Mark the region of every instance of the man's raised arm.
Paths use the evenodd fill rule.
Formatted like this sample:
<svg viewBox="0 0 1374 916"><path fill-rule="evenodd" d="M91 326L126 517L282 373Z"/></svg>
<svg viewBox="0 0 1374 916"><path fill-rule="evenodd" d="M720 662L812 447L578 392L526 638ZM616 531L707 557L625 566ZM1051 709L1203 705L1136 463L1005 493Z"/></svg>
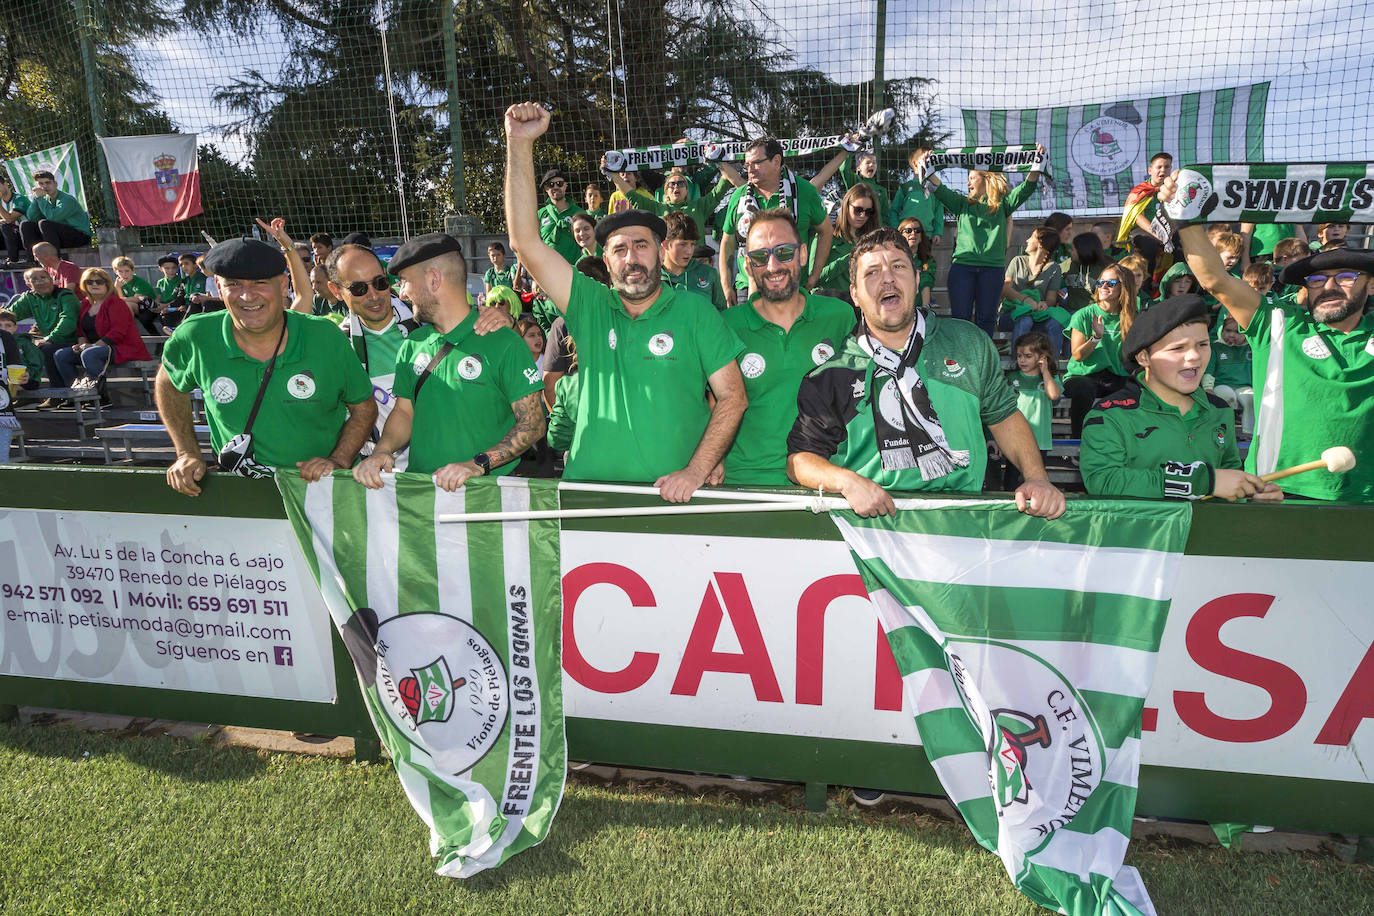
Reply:
<svg viewBox="0 0 1374 916"><path fill-rule="evenodd" d="M1204 224L1198 223L1180 228L1178 235L1188 267L1203 288L1217 298L1242 329L1247 327L1262 301L1260 294L1242 280L1227 272L1217 251L1207 239ZM1162 182L1158 195L1159 207L1173 200L1177 190L1177 179L1179 172L1175 171Z"/></svg>
<svg viewBox="0 0 1374 916"><path fill-rule="evenodd" d="M539 231L533 157L534 141L547 131L551 118L551 114L538 103L524 102L512 106L505 112L505 128L507 136L507 157L505 183L505 205L508 233L513 246L519 253L520 263L561 311L566 311L571 289L573 269L561 255L541 238Z"/></svg>

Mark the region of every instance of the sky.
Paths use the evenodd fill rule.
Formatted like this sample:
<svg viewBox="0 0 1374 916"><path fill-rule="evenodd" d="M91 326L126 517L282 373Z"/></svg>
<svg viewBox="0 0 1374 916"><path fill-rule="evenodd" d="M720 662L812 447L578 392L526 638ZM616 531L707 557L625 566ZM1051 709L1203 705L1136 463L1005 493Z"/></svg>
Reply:
<svg viewBox="0 0 1374 916"><path fill-rule="evenodd" d="M933 78L939 109L954 146L962 142L961 108L1023 108L1103 102L1272 81L1265 158L1277 161L1366 159L1374 145L1374 123L1368 94L1374 75L1374 0L1194 0L1185 4L1148 0L1005 0L998 4L944 0L887 0L886 77L916 75ZM213 130L231 116L211 100L215 81L255 66L273 77L288 50L279 32L269 25L255 35L212 42L191 33L139 43L134 52L180 130L197 132L236 159L247 154L243 143ZM775 0L752 0L801 60L846 83L872 75L876 0L838 0L825 6ZM855 96L856 122L873 106Z"/></svg>

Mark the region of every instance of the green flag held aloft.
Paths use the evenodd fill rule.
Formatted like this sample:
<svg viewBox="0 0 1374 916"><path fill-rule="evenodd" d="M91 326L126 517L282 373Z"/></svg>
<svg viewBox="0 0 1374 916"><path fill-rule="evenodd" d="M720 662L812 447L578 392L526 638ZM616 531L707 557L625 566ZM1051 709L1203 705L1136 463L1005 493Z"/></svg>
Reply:
<svg viewBox="0 0 1374 916"><path fill-rule="evenodd" d="M444 514L558 509L556 482L510 478L473 480L452 495L439 490L427 475L397 474L380 490L367 490L344 474L307 485L293 472L277 477L287 511L335 623L354 662L370 716L392 758L406 795L431 831L431 854L439 859L437 874L469 878L544 840L560 802L566 769L561 682L561 607L558 521L519 521L449 524L437 521Z"/></svg>
<svg viewBox="0 0 1374 916"><path fill-rule="evenodd" d="M1064 516L1051 522L1022 515L1011 504L941 500L899 501L895 517L864 519L847 510L831 512L853 555L894 654L927 757L979 843L998 854L1015 885L1039 905L1073 916L1155 913L1136 869L1122 866L1136 801L1141 718L1191 517L1188 504L1071 500Z"/></svg>

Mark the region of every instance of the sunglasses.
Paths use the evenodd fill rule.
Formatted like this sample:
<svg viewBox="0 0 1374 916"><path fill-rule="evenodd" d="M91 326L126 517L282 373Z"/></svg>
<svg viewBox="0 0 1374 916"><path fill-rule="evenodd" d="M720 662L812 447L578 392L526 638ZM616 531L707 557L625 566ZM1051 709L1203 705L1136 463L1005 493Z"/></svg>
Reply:
<svg viewBox="0 0 1374 916"><path fill-rule="evenodd" d="M1096 281L1094 285L1095 288L1104 288L1110 290L1116 289L1120 284L1121 281L1116 279L1109 279Z"/></svg>
<svg viewBox="0 0 1374 916"><path fill-rule="evenodd" d="M785 243L773 247L750 250L746 252L746 256L753 265L760 267L766 266L771 256L776 258L779 263L788 263L792 261L800 245L792 243Z"/></svg>
<svg viewBox="0 0 1374 916"><path fill-rule="evenodd" d="M354 297L361 297L367 294L369 288L380 292L388 290L390 286L388 278L385 274L379 274L370 281L357 281L346 285L345 289Z"/></svg>
<svg viewBox="0 0 1374 916"><path fill-rule="evenodd" d="M93 286L106 286L108 285L106 281L99 279L89 279L86 284L88 287Z"/></svg>
<svg viewBox="0 0 1374 916"><path fill-rule="evenodd" d="M918 227L908 227L900 230L901 234L906 235L923 235L923 230Z"/></svg>
<svg viewBox="0 0 1374 916"><path fill-rule="evenodd" d="M1344 288L1350 288L1361 275L1357 272L1342 272L1332 275L1324 275L1320 274L1310 275L1304 278L1304 283L1307 288L1315 290L1325 287L1330 280L1335 280L1338 285Z"/></svg>
<svg viewBox="0 0 1374 916"><path fill-rule="evenodd" d="M549 181L545 186L546 189L560 189L566 187L566 182L561 180Z"/></svg>
<svg viewBox="0 0 1374 916"><path fill-rule="evenodd" d="M851 211L858 215L868 215L874 213L876 208L851 205Z"/></svg>

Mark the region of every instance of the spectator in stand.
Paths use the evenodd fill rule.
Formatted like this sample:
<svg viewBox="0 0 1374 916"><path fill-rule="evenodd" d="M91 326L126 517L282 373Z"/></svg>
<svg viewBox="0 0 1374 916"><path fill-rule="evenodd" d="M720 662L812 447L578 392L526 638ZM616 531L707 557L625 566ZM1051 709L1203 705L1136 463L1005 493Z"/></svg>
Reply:
<svg viewBox="0 0 1374 916"><path fill-rule="evenodd" d="M323 267L326 263L334 247L333 239L329 234L322 232L317 232L308 237L315 265Z"/></svg>
<svg viewBox="0 0 1374 916"><path fill-rule="evenodd" d="M1150 274L1147 260L1139 254L1131 254L1121 258L1118 262L1121 266L1131 271L1136 284L1136 303L1137 313L1149 307L1152 301L1150 293Z"/></svg>
<svg viewBox="0 0 1374 916"><path fill-rule="evenodd" d="M1062 276L1061 267L1053 260L1053 253L1058 244L1058 233L1046 226L1032 230L1026 244L1027 253L1013 258L1005 270L1003 300L1012 304L1013 340L1024 337L1034 329L1048 335L1048 340L1058 343L1063 340L1064 324L1068 317L1058 305Z"/></svg>
<svg viewBox="0 0 1374 916"><path fill-rule="evenodd" d="M529 349L536 368L543 374L543 359L547 344L547 338L545 332L532 318L521 318L515 322L514 330L522 339Z"/></svg>
<svg viewBox="0 0 1374 916"><path fill-rule="evenodd" d="M1316 231L1317 240L1309 245L1312 251L1325 251L1348 248L1348 224L1334 223L1319 224Z"/></svg>
<svg viewBox="0 0 1374 916"><path fill-rule="evenodd" d="M1309 256L1312 252L1307 242L1300 239L1295 238L1282 240L1275 245L1273 261L1275 273L1271 290L1278 300L1297 308L1297 295L1302 286L1283 283L1281 277L1282 271L1291 265Z"/></svg>
<svg viewBox="0 0 1374 916"><path fill-rule="evenodd" d="M57 350L54 355L54 361L61 377L62 386L79 390L99 388L103 407L110 403L103 387L110 366L131 361L151 359L128 304L116 292L110 275L101 268L87 268L82 275L79 287L83 296L76 341L70 346Z"/></svg>
<svg viewBox="0 0 1374 916"><path fill-rule="evenodd" d="M939 244L943 234L945 209L938 199L928 192L919 176L918 164L929 151L918 148L911 153L909 163L915 176L901 185L893 199L890 211L891 219L899 225L908 218L915 218L919 220L927 237L935 244Z"/></svg>
<svg viewBox="0 0 1374 916"><path fill-rule="evenodd" d="M863 142L846 133L842 148L812 179L813 184L822 189L836 170L846 192L859 184L863 184L871 190L879 212L872 222L872 227L891 225L891 199L877 180L877 156L872 150L859 148Z"/></svg>
<svg viewBox="0 0 1374 916"><path fill-rule="evenodd" d="M568 181L567 176L557 168L546 171L540 182L540 187L546 194L548 202L537 211L540 239L558 252L570 265L575 264L581 255L571 230L570 220L573 215L587 211L567 199Z"/></svg>
<svg viewBox="0 0 1374 916"><path fill-rule="evenodd" d="M932 242L920 220L915 217L908 217L900 221L899 232L911 250L916 268L919 273L919 287L918 298L921 309L931 309L931 299L935 282L936 263L932 251Z"/></svg>
<svg viewBox="0 0 1374 916"><path fill-rule="evenodd" d="M1099 236L1092 232L1076 234L1072 239L1073 256L1060 264L1063 278L1063 307L1071 313L1075 313L1094 301L1095 281L1104 269L1113 263L1104 248Z"/></svg>
<svg viewBox="0 0 1374 916"><path fill-rule="evenodd" d="M1151 234L1151 222L1157 210L1157 195L1159 187L1172 168L1173 156L1166 152L1155 152L1148 161L1146 181L1134 186L1128 194L1122 217L1112 240L1103 243L1109 251L1113 243L1121 244L1126 242L1132 231L1138 229Z"/></svg>
<svg viewBox="0 0 1374 916"><path fill-rule="evenodd" d="M178 454L167 473L168 486L186 495L197 496L207 467L192 424L190 390L201 387L213 446L221 469L246 477L268 477L276 467L295 467L308 483L350 466L377 415L369 378L349 350L346 339L329 323L286 309L286 258L273 244L250 238L235 238L212 247L206 264L218 278L227 310L189 317L165 344L155 390L158 409ZM248 420L261 391L260 410Z"/></svg>
<svg viewBox="0 0 1374 916"><path fill-rule="evenodd" d="M22 240L19 227L22 221L27 218L31 203L30 199L18 193L13 186L7 172L0 170L0 235L3 239L7 255L3 268L10 269L29 266L32 261L27 249Z"/></svg>
<svg viewBox="0 0 1374 916"><path fill-rule="evenodd" d="M664 216L667 233L662 245L662 278L664 285L699 295L710 300L717 310L723 311L725 307L716 272L693 259L691 255L699 239L698 226L689 213L682 211L671 211Z"/></svg>
<svg viewBox="0 0 1374 916"><path fill-rule="evenodd" d="M1057 239L1053 257L1057 262L1061 262L1072 257L1073 252L1071 242L1073 235L1073 218L1067 214L1057 211L1052 213L1045 219L1043 226L1050 229L1056 233Z"/></svg>
<svg viewBox="0 0 1374 916"><path fill-rule="evenodd" d="M1241 413L1241 433L1243 438L1251 439L1254 428L1253 353L1244 335L1240 330L1234 317L1226 315L1218 326L1216 337L1212 344L1210 359L1203 380L1203 389L1219 398L1234 410L1239 406ZM1262 275L1245 279L1252 287L1268 279ZM1251 268L1268 267L1263 263L1257 262Z"/></svg>
<svg viewBox="0 0 1374 916"><path fill-rule="evenodd" d="M1177 261L1165 273L1159 285L1160 297L1152 305L1164 299L1190 294L1200 294L1200 289L1185 261Z"/></svg>
<svg viewBox="0 0 1374 916"><path fill-rule="evenodd" d="M1003 285L1011 215L1038 189L1039 173L1031 171L1022 183L1011 190L1005 174L972 170L968 174L968 196L961 195L944 185L936 174L926 179L934 187L934 194L947 210L958 215L958 233L948 278L952 317L973 321L990 336L994 333ZM917 161L917 175L925 164L926 155ZM1036 150L1043 154L1045 148L1037 143Z"/></svg>
<svg viewBox="0 0 1374 916"><path fill-rule="evenodd" d="M80 287L81 270L75 263L61 258L56 247L46 242L39 242L32 246L33 255L38 264L46 270L57 286L76 292Z"/></svg>
<svg viewBox="0 0 1374 916"><path fill-rule="evenodd" d="M1134 279L1130 271L1115 263L1103 269L1094 286L1095 297L1091 306L1074 313L1065 334L1069 336L1071 356L1064 374L1064 394L1070 398L1071 435L1076 439L1081 435L1084 419L1095 400L1118 388L1129 377L1121 361L1121 341L1136 317Z"/></svg>
<svg viewBox="0 0 1374 916"><path fill-rule="evenodd" d="M1166 299L1139 318L1125 336L1124 355L1143 377L1139 382L1132 380L1097 403L1085 422L1079 460L1086 490L1094 495L1197 499L1215 496L1232 501L1247 498L1278 501L1284 497L1278 487L1242 470L1234 435L1234 420L1229 407L1199 388L1210 353L1207 306L1198 295Z"/></svg>
<svg viewBox="0 0 1374 916"><path fill-rule="evenodd" d="M0 464L8 464L10 447L14 431L21 426L12 406L17 390L28 382L29 373L25 366L20 348L12 332L4 327L0 327L0 387L0 418ZM4 324L2 315L8 314L0 311L0 324Z"/></svg>
<svg viewBox="0 0 1374 916"><path fill-rule="evenodd" d="M817 291L823 291L848 302L849 272L849 254L860 237L878 226L879 203L874 191L868 184L861 182L849 188L841 202L827 259L818 272L812 272L818 278L812 287ZM819 238L813 240L809 257L816 257Z"/></svg>
<svg viewBox="0 0 1374 916"><path fill-rule="evenodd" d="M14 337L21 355L22 363L26 370L26 378L22 383L23 388L30 390L40 387L43 376L44 357L42 353L35 347L29 334L19 332L17 327L18 319L11 310L0 310L0 329Z"/></svg>
<svg viewBox="0 0 1374 916"><path fill-rule="evenodd" d="M815 242L809 276L804 283L806 288L814 288L820 269L828 259L833 229L818 191L813 182L801 180L793 170L784 166L783 148L777 138L765 137L753 141L746 146L744 163L748 182L733 192L726 207L719 262L720 279L727 308L747 297L748 280L737 252L747 236L752 214L760 210L784 207L790 210L797 222L802 243L810 248L814 236Z"/></svg>
<svg viewBox="0 0 1374 916"><path fill-rule="evenodd" d="M207 282L207 276L201 269L200 254L187 252L179 255L178 262L182 279L182 291L191 305L199 305L206 295Z"/></svg>
<svg viewBox="0 0 1374 916"><path fill-rule="evenodd" d="M503 286L514 290L516 275L520 269L517 262L507 263L507 253L504 245L498 241L494 241L488 246L487 253L492 266L486 271L483 278L484 284L484 292L489 295L494 287Z"/></svg>
<svg viewBox="0 0 1374 916"><path fill-rule="evenodd" d="M310 270L310 284L312 292L310 314L317 317L324 317L340 325L347 318L349 311L343 300L336 296L330 286L328 270L323 264L315 264Z"/></svg>
<svg viewBox="0 0 1374 916"><path fill-rule="evenodd" d="M917 275L908 248L897 231L882 227L864 236L851 254L851 295L862 310L862 322L834 357L806 374L797 393L797 419L787 438L787 474L800 485L843 495L853 510L864 517L895 514L896 506L886 488L932 491L980 491L988 462L983 427L1027 478L1015 494L1017 507L1032 515L1056 519L1066 507L1063 495L1046 477L1032 431L1002 373L996 348L987 336L966 322L938 318L916 309Z"/></svg>
<svg viewBox="0 0 1374 916"><path fill-rule="evenodd" d="M120 256L112 260L112 267L115 273L119 294L129 306L143 331L150 335L156 335L161 333L157 303L157 291L151 283L136 274L133 261L129 257Z"/></svg>
<svg viewBox="0 0 1374 916"><path fill-rule="evenodd" d="M1040 330L1032 330L1015 338L1013 345L1016 367L1006 371L1006 379L1017 395L1017 406L1030 425L1043 462L1052 446L1052 411L1062 392L1057 376L1058 368L1053 340ZM1019 470L1009 462L1004 462L1001 486L1004 491L1013 492L1020 484L1022 479Z"/></svg>
<svg viewBox="0 0 1374 916"><path fill-rule="evenodd" d="M20 230L23 246L31 250L39 241L45 241L58 251L64 248L84 247L89 244L92 234L90 217L75 197L59 189L52 172L41 170L33 173L36 185L26 219L20 222Z"/></svg>
<svg viewBox="0 0 1374 916"><path fill-rule="evenodd" d="M635 195L635 206L665 218L670 212L684 212L691 218L696 227L696 238L702 239L711 226L711 218L720 202L735 189L732 180L739 179L738 173L730 167L709 191L696 197L691 196L690 180L682 169L672 169L667 173L662 190L662 202L649 195ZM622 176L612 172L612 178L619 185Z"/></svg>
<svg viewBox="0 0 1374 916"><path fill-rule="evenodd" d="M600 186L593 182L587 184L584 190L584 199L586 211L595 219L599 220L607 215L607 209L604 195Z"/></svg>
<svg viewBox="0 0 1374 916"><path fill-rule="evenodd" d="M1278 243L1287 239L1297 239L1306 245L1307 237L1304 227L1296 224L1264 223L1241 223L1241 235L1251 237L1250 255L1252 259L1272 259L1275 247Z"/></svg>
<svg viewBox="0 0 1374 916"><path fill-rule="evenodd" d="M51 386L61 387L61 376L53 359L57 350L75 343L80 309L80 304L75 292L56 286L48 272L40 266L25 271L23 275L30 290L18 296L7 305L18 320L32 318L35 322L33 344L43 354L46 378ZM39 404L40 409L50 409L61 405L60 399L50 398Z"/></svg>
<svg viewBox="0 0 1374 916"><path fill-rule="evenodd" d="M1239 278L1248 263L1248 257L1245 252L1244 240L1239 234L1231 232L1224 232L1217 235L1212 241L1221 259L1224 269L1233 276Z"/></svg>
<svg viewBox="0 0 1374 916"><path fill-rule="evenodd" d="M714 473L734 438L748 401L736 359L742 346L707 299L679 293L662 285L660 254L667 227L660 218L636 209L602 219L595 228L614 287L613 291L573 270L540 236L533 214L533 144L547 131L551 116L540 104L525 101L506 110L507 153L505 195L507 226L524 264L566 318L569 331L578 342L580 386L577 429L565 473L570 479L652 481L666 501L685 502ZM708 403L704 394L709 387L715 403ZM781 167L780 151L773 166Z"/></svg>

